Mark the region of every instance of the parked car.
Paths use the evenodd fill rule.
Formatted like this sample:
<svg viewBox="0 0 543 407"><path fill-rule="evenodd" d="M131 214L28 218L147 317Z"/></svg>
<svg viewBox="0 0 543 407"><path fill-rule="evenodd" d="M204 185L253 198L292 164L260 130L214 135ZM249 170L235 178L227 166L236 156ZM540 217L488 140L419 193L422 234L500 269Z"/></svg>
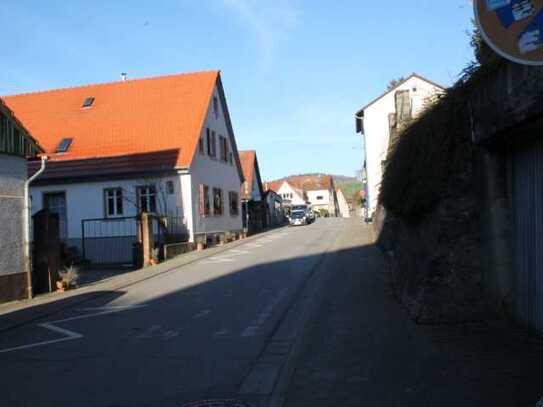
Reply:
<svg viewBox="0 0 543 407"><path fill-rule="evenodd" d="M295 226L304 225L308 224L305 211L292 211L290 215L290 225Z"/></svg>

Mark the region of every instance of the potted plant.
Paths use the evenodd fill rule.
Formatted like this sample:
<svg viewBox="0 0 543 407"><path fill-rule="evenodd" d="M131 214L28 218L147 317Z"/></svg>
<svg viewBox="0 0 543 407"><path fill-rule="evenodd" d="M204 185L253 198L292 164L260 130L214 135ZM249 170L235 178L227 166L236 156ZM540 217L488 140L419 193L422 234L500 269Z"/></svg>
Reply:
<svg viewBox="0 0 543 407"><path fill-rule="evenodd" d="M79 269L73 265L68 267L63 270L58 272L60 279L57 283L57 287L58 291L62 292L68 289L77 287L78 281L80 276Z"/></svg>

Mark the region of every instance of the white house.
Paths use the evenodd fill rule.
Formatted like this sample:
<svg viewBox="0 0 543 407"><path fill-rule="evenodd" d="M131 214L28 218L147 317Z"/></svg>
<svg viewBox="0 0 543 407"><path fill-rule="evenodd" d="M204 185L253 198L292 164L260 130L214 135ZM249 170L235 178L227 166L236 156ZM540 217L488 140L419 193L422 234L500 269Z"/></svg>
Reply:
<svg viewBox="0 0 543 407"><path fill-rule="evenodd" d="M29 229L28 216L25 217L25 183L27 179L27 163L26 158L31 157L42 151L40 147L27 130L0 97L0 222L1 226L0 231L0 302L22 299L29 295L30 282L28 280L28 274L27 263L29 259L27 249L25 250L26 233Z"/></svg>
<svg viewBox="0 0 543 407"><path fill-rule="evenodd" d="M264 190L262 184L256 151L253 150L239 151L241 166L245 180L241 187L240 193L242 204L242 213L243 227L247 229L249 233L257 232L265 227L266 221L266 204L263 199Z"/></svg>
<svg viewBox="0 0 543 407"><path fill-rule="evenodd" d="M274 182L267 183L268 188L274 191L282 198L283 202L283 206L288 207L296 205L309 205L309 200L308 202L307 196L304 190L297 188L292 185L287 181L276 181Z"/></svg>
<svg viewBox="0 0 543 407"><path fill-rule="evenodd" d="M370 102L359 110L355 116L357 133L361 133L363 137L365 156L364 166L367 174L366 196L369 215L372 216L377 206L384 165L387 158L390 139L390 125L400 119L397 115L406 115L413 118L420 114L432 100L435 96L444 92L445 88L416 74L413 74L396 86Z"/></svg>
<svg viewBox="0 0 543 407"><path fill-rule="evenodd" d="M331 216L337 216L338 212L338 205L333 179L330 175L302 175L300 176L292 176L286 179L290 184L305 192L309 204L314 211L326 211Z"/></svg>
<svg viewBox="0 0 543 407"><path fill-rule="evenodd" d="M339 215L344 218L349 218L350 216L350 208L348 203L341 189L337 187L336 192L338 203Z"/></svg>
<svg viewBox="0 0 543 407"><path fill-rule="evenodd" d="M134 218L141 210L171 217L173 224L192 241L197 233L242 229L239 191L243 178L235 139L219 71L211 71L114 82L5 97L7 104L33 133L50 157L47 169L31 189L33 212L46 208L59 214L61 237L67 245L82 248L84 236L87 241L87 251L99 250L91 244L101 239L117 237L115 241L120 247L109 244L102 251L111 250L111 257L123 251L126 258L137 233ZM103 254L108 262L110 254Z"/></svg>

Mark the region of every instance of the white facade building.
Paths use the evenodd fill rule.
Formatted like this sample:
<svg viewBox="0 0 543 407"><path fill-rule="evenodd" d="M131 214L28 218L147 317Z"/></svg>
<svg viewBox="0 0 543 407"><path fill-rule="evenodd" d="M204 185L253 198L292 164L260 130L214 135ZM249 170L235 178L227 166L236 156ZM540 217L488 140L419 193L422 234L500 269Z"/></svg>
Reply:
<svg viewBox="0 0 543 407"><path fill-rule="evenodd" d="M367 177L367 208L371 217L377 207L380 188L383 172L383 168L388 154L390 138L390 115L396 113L397 95L403 92L407 95L408 108L411 117L415 117L421 113L436 95L442 94L445 89L441 86L430 81L416 74L413 74L392 89L370 102L356 113L356 122L357 132L362 134L363 138L365 155L365 166Z"/></svg>
<svg viewBox="0 0 543 407"><path fill-rule="evenodd" d="M31 189L33 213L45 208L59 214L61 238L66 244L81 249L85 243L87 258L93 254L107 260L121 250L113 248L111 254L98 253L99 248L93 245L93 238L116 238L115 242L126 252L137 236L136 221L125 220L143 211L170 217L177 233L193 241L196 234L207 232L238 231L242 229L240 202L240 186L244 179L219 72L204 72L113 83L8 97L7 101L15 111L19 111L29 125L37 129L36 138L43 143L50 158L47 169ZM32 114L36 105L54 105L59 113L50 117ZM91 106L77 111L79 107L70 105L74 99L79 102L92 98ZM59 153L59 135L71 137L66 150ZM69 123L63 118L73 111L77 112ZM103 114L106 109L115 111L116 115ZM124 244L119 237L126 237Z"/></svg>
<svg viewBox="0 0 543 407"><path fill-rule="evenodd" d="M283 199L284 206L302 205L306 205L309 203L305 195L304 191L294 187L287 182L288 181L283 181L280 187L276 191L279 196Z"/></svg>
<svg viewBox="0 0 543 407"><path fill-rule="evenodd" d="M338 200L339 216L343 217L344 218L349 218L350 216L350 208L348 203L341 189L337 187L336 191L337 199Z"/></svg>

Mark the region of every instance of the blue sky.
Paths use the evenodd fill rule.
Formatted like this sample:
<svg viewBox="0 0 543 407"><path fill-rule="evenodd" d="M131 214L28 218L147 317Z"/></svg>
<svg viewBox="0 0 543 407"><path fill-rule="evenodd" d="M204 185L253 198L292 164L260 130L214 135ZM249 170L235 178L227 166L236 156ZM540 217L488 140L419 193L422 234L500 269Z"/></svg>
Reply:
<svg viewBox="0 0 543 407"><path fill-rule="evenodd" d="M472 56L467 33L473 13L470 0L394 0L389 2L364 0L335 2L316 0L157 0L151 1L3 0L0 24L3 30L0 76L0 95L117 80L121 72L127 72L130 78L212 69L221 69L239 149L257 149L263 179L272 179L291 174L317 171L351 176L362 164L361 139L355 134L353 115L357 109L382 92L389 80L415 72L444 85L451 85Z"/></svg>

